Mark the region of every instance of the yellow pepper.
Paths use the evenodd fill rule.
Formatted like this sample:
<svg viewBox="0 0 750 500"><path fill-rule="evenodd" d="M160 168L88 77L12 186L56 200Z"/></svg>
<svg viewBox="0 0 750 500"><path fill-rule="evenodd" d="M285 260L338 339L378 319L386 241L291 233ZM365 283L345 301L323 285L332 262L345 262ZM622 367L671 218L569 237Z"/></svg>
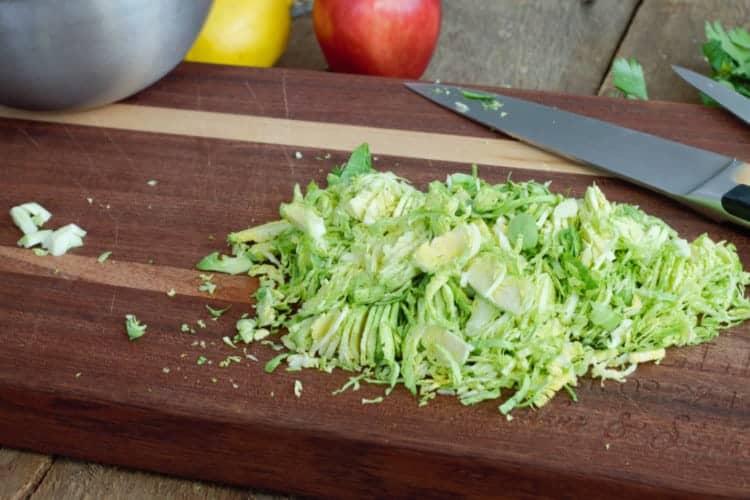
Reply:
<svg viewBox="0 0 750 500"><path fill-rule="evenodd" d="M291 15L290 11L292 0L216 0L197 40L185 58L189 61L233 65L268 67L273 65L285 51L288 41L291 25Z"/></svg>

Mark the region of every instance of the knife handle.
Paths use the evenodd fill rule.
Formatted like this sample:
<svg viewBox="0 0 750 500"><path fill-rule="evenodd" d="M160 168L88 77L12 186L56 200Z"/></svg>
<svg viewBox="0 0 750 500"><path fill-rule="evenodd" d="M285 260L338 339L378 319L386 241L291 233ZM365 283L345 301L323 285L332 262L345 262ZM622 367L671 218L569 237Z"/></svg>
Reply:
<svg viewBox="0 0 750 500"><path fill-rule="evenodd" d="M722 196L721 203L723 208L730 214L734 216L739 217L747 221L750 221L750 186L743 184L738 184Z"/></svg>
<svg viewBox="0 0 750 500"><path fill-rule="evenodd" d="M733 159L712 178L681 198L690 205L699 211L715 219L726 220L750 229L750 164Z"/></svg>

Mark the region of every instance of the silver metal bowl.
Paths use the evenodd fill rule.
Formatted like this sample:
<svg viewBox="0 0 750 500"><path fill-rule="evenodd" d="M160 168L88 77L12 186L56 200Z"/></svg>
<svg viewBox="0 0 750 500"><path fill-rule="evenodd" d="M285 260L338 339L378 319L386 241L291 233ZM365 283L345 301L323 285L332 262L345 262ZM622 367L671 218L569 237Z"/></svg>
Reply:
<svg viewBox="0 0 750 500"><path fill-rule="evenodd" d="M214 0L0 0L0 104L19 108L53 110L96 107L128 97L160 79L181 61L200 32Z"/></svg>

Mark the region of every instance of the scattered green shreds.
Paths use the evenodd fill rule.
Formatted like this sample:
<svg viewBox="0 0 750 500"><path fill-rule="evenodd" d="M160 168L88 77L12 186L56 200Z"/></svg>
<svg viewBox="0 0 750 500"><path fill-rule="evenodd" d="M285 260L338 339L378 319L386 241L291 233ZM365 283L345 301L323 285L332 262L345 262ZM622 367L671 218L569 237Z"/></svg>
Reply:
<svg viewBox="0 0 750 500"><path fill-rule="evenodd" d="M222 368L226 368L230 366L232 362L237 363L241 363L243 359L239 356L229 356L223 360L219 362L219 367Z"/></svg>
<svg viewBox="0 0 750 500"><path fill-rule="evenodd" d="M133 341L145 335L147 327L147 325L143 324L137 319L135 315L131 314L126 314L125 319L125 324L126 332L130 341Z"/></svg>
<svg viewBox="0 0 750 500"><path fill-rule="evenodd" d="M206 304L206 308L213 318L219 318L233 306L230 305L225 308L221 309L216 309Z"/></svg>
<svg viewBox="0 0 750 500"><path fill-rule="evenodd" d="M206 364L208 360L205 356L202 355L198 357L196 363L198 365L202 365Z"/></svg>
<svg viewBox="0 0 750 500"><path fill-rule="evenodd" d="M202 292L207 293L210 295L213 295L217 287L217 285L213 283L213 275L207 274L200 274L199 277L202 282L200 286L199 284L198 290Z"/></svg>
<svg viewBox="0 0 750 500"><path fill-rule="evenodd" d="M303 387L302 381L296 380L294 382L294 388L293 390L295 397L300 398L302 393Z"/></svg>
<svg viewBox="0 0 750 500"><path fill-rule="evenodd" d="M379 396L374 398L369 399L367 398L363 398L361 399L361 403L362 405L373 404L379 404L383 402L384 401L384 397L383 396Z"/></svg>
<svg viewBox="0 0 750 500"><path fill-rule="evenodd" d="M468 90L463 90L462 94L465 98L473 100L477 100L481 102L483 109L487 110L491 110L495 111L500 109L503 105L502 103L498 101L494 95L481 92L474 91Z"/></svg>
<svg viewBox="0 0 750 500"><path fill-rule="evenodd" d="M97 259L98 263L103 263L111 256L112 252L113 251L105 251L99 255Z"/></svg>
<svg viewBox="0 0 750 500"><path fill-rule="evenodd" d="M390 172L376 173L360 147L347 165L331 174L326 189L311 183L304 193L296 186L292 201L281 208L282 220L230 235L233 254L253 260L247 274L259 277L255 317L238 321L238 338L250 343L260 328L280 336L286 351L265 364L269 373L285 361L289 369L314 368L327 371L337 368L368 374L366 381L392 386L401 383L424 404L439 394L455 395L465 405L497 399L500 411L507 415L516 407L541 407L563 389L574 399L578 379L585 375L622 382L641 363L663 359L667 347L699 344L715 338L719 331L750 318L750 302L743 294L750 277L743 269L733 245L701 236L689 243L663 222L634 206L609 202L596 184L587 189L583 199L567 198L536 182L489 184L475 174L455 173L421 191Z"/></svg>

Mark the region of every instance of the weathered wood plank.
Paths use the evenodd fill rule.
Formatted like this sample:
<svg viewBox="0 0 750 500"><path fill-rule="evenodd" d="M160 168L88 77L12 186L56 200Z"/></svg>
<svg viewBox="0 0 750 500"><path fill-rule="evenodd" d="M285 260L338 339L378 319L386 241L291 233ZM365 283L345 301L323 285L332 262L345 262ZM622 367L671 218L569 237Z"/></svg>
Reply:
<svg viewBox="0 0 750 500"><path fill-rule="evenodd" d="M443 23L436 53L423 78L493 85L509 85L514 87L591 94L596 92L618 42L629 22L638 0L601 0L589 3L573 0L554 2L546 0L474 0L467 2L443 2ZM279 62L278 66L311 69L326 69L326 63L315 38L310 15L295 18L288 50Z"/></svg>
<svg viewBox="0 0 750 500"><path fill-rule="evenodd" d="M750 29L750 3L746 0L643 0L617 53L617 57L634 57L642 64L646 78L650 99L692 102L700 102L699 94L676 75L671 68L672 64L680 65L705 74L709 73L709 66L704 60L701 47L705 40L704 27L706 21L720 20L727 27L743 26ZM599 95L609 95L615 92L610 72L599 91Z"/></svg>
<svg viewBox="0 0 750 500"><path fill-rule="evenodd" d="M131 499L148 500L180 499L185 500L268 500L286 498L259 492L251 492L236 488L197 481L188 481L157 474L128 471L117 468L67 459L57 459L42 482L29 500L82 499L90 499L127 500Z"/></svg>
<svg viewBox="0 0 750 500"><path fill-rule="evenodd" d="M53 459L49 456L5 448L0 448L0 498L10 500L18 500L25 499L37 486L49 469Z"/></svg>
<svg viewBox="0 0 750 500"><path fill-rule="evenodd" d="M323 70L327 69L327 64L322 52L318 44L313 28L311 15L308 14L297 17L293 20L289 43L286 51L277 64L278 67L282 67L302 69Z"/></svg>
<svg viewBox="0 0 750 500"><path fill-rule="evenodd" d="M443 2L444 15L441 36L436 53L424 78L493 85L509 85L514 87L586 94L595 94L609 64L610 58L629 22L638 0L599 0L595 2L534 0L499 0L483 1L474 0L463 2Z"/></svg>

